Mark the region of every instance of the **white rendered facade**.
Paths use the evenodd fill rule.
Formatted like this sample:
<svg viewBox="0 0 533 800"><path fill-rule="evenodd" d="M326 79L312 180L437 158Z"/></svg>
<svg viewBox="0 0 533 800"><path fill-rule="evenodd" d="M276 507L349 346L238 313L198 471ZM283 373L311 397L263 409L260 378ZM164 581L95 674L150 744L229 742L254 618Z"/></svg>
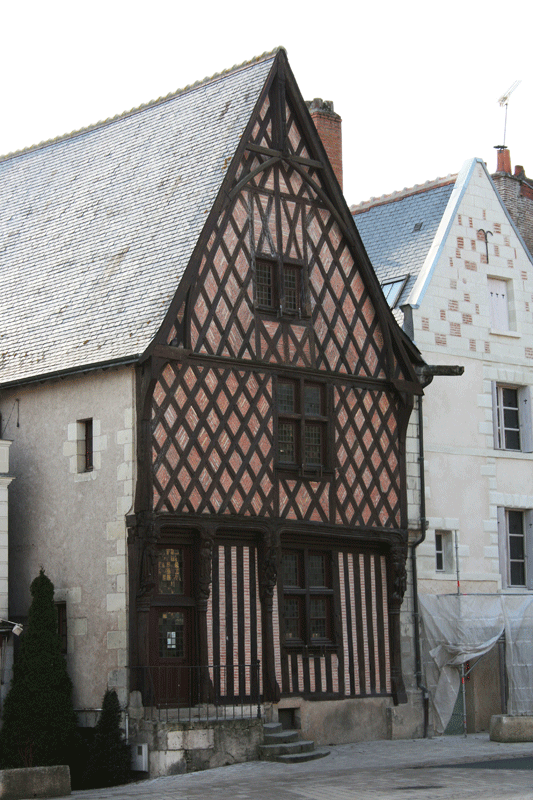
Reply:
<svg viewBox="0 0 533 800"><path fill-rule="evenodd" d="M421 538L420 516L425 512L427 523L426 537L416 550L418 594L453 594L459 591L470 594L510 593L527 595L533 587L533 459L531 397L533 382L533 260L507 211L482 160L472 159L464 165L443 208L434 236L420 263L412 263L408 245L394 253L397 275L381 265L365 235L365 213L354 215L381 281L411 274L411 281L400 297L401 321L428 364L440 369L451 365L465 368L462 376L435 376L425 390L423 401L423 438L425 509L420 503L419 441L416 413L411 418L412 435L408 439L408 486L409 516L413 542ZM467 712L470 730L487 730L491 714L502 712L505 702L499 662L502 651L495 647L472 672L467 687ZM414 196L430 203L429 190L439 189L437 181L428 188L416 187L375 203L388 206L387 225L401 212L401 202L410 196L414 216L407 221L424 220L423 206L413 203ZM410 595L402 608L405 649L409 648L413 621ZM372 225L384 224L377 216Z"/></svg>

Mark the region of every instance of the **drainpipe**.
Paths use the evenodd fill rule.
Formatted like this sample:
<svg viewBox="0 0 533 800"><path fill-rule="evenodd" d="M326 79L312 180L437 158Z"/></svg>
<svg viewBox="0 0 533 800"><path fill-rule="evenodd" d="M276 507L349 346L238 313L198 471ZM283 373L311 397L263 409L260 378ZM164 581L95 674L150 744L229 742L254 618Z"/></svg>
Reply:
<svg viewBox="0 0 533 800"><path fill-rule="evenodd" d="M417 586L417 572L416 549L426 538L427 524L425 502L424 454L423 431L423 405L422 396L418 396L418 427L419 455L418 459L419 467L420 495L420 524L421 536L413 543L411 551L413 596L414 640L415 654L415 671L417 688L422 690L424 719L424 738L428 738L429 716L429 693L422 681L422 673L420 639L420 621Z"/></svg>
<svg viewBox="0 0 533 800"><path fill-rule="evenodd" d="M421 534L419 539L413 543L411 550L413 597L414 639L415 653L415 671L417 686L423 693L424 725L424 738L428 738L429 716L429 693L427 688L422 682L422 668L420 644L420 618L418 601L416 549L425 539L428 523L426 516L424 464L423 411L422 396L418 396L418 405L419 470L420 492L420 526ZM463 374L464 366L446 365L431 365L425 364L416 369L424 389L429 385L435 375L446 376L458 376Z"/></svg>

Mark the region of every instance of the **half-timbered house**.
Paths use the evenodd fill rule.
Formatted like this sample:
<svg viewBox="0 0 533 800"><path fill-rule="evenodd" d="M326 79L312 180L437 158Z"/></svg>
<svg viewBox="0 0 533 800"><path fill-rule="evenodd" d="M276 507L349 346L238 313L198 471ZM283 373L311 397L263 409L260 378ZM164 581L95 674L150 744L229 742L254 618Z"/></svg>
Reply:
<svg viewBox="0 0 533 800"><path fill-rule="evenodd" d="M384 708L407 699L401 669L399 612L405 590L407 534L405 439L414 396L422 391L414 369L421 357L393 319L282 49L118 118L2 160L0 179L9 214L3 218L9 317L2 344L1 395L4 419L17 402L18 422L3 433L13 440L13 570L18 579L11 600L14 613L24 613L30 576L42 563L66 605L69 661L79 707L95 707L107 683L119 687L124 703L132 689L147 704L231 703L259 694L262 702L301 716L302 728L327 730L324 741L385 735Z"/></svg>

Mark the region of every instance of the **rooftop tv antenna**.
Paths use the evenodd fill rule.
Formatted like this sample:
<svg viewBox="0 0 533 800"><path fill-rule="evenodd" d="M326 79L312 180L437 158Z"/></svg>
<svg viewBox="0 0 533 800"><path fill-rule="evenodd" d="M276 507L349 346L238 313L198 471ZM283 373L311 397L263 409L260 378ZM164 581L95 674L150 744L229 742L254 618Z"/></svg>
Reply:
<svg viewBox="0 0 533 800"><path fill-rule="evenodd" d="M505 108L504 133L503 141L503 145L497 146L497 149L505 149L506 130L507 120L507 114L508 104L510 96L520 84L522 80L516 80L510 87L498 100L500 106Z"/></svg>

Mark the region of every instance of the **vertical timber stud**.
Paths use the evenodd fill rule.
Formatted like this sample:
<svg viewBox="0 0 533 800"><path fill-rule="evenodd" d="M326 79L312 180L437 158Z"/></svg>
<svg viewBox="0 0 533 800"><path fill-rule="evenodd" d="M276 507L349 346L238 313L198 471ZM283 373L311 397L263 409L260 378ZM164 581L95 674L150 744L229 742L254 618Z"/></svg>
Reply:
<svg viewBox="0 0 533 800"><path fill-rule="evenodd" d="M276 588L278 571L280 560L280 541L278 532L264 533L261 548L259 566L259 573L263 643L263 692L265 701L278 702L280 697L280 689L276 679L275 670L274 638L273 627L273 594Z"/></svg>
<svg viewBox="0 0 533 800"><path fill-rule="evenodd" d="M389 588L389 600L388 604L390 632L391 684L393 701L395 705L407 703L407 696L402 674L401 659L401 640L400 611L407 584L406 562L407 552L407 543L397 541L391 545L387 559L387 568Z"/></svg>
<svg viewBox="0 0 533 800"><path fill-rule="evenodd" d="M207 609L212 577L212 560L214 541L214 535L209 531L201 529L199 539L198 578L196 586L198 642L198 655L201 672L200 679L200 701L204 703L210 702L210 683L208 657L207 624Z"/></svg>

